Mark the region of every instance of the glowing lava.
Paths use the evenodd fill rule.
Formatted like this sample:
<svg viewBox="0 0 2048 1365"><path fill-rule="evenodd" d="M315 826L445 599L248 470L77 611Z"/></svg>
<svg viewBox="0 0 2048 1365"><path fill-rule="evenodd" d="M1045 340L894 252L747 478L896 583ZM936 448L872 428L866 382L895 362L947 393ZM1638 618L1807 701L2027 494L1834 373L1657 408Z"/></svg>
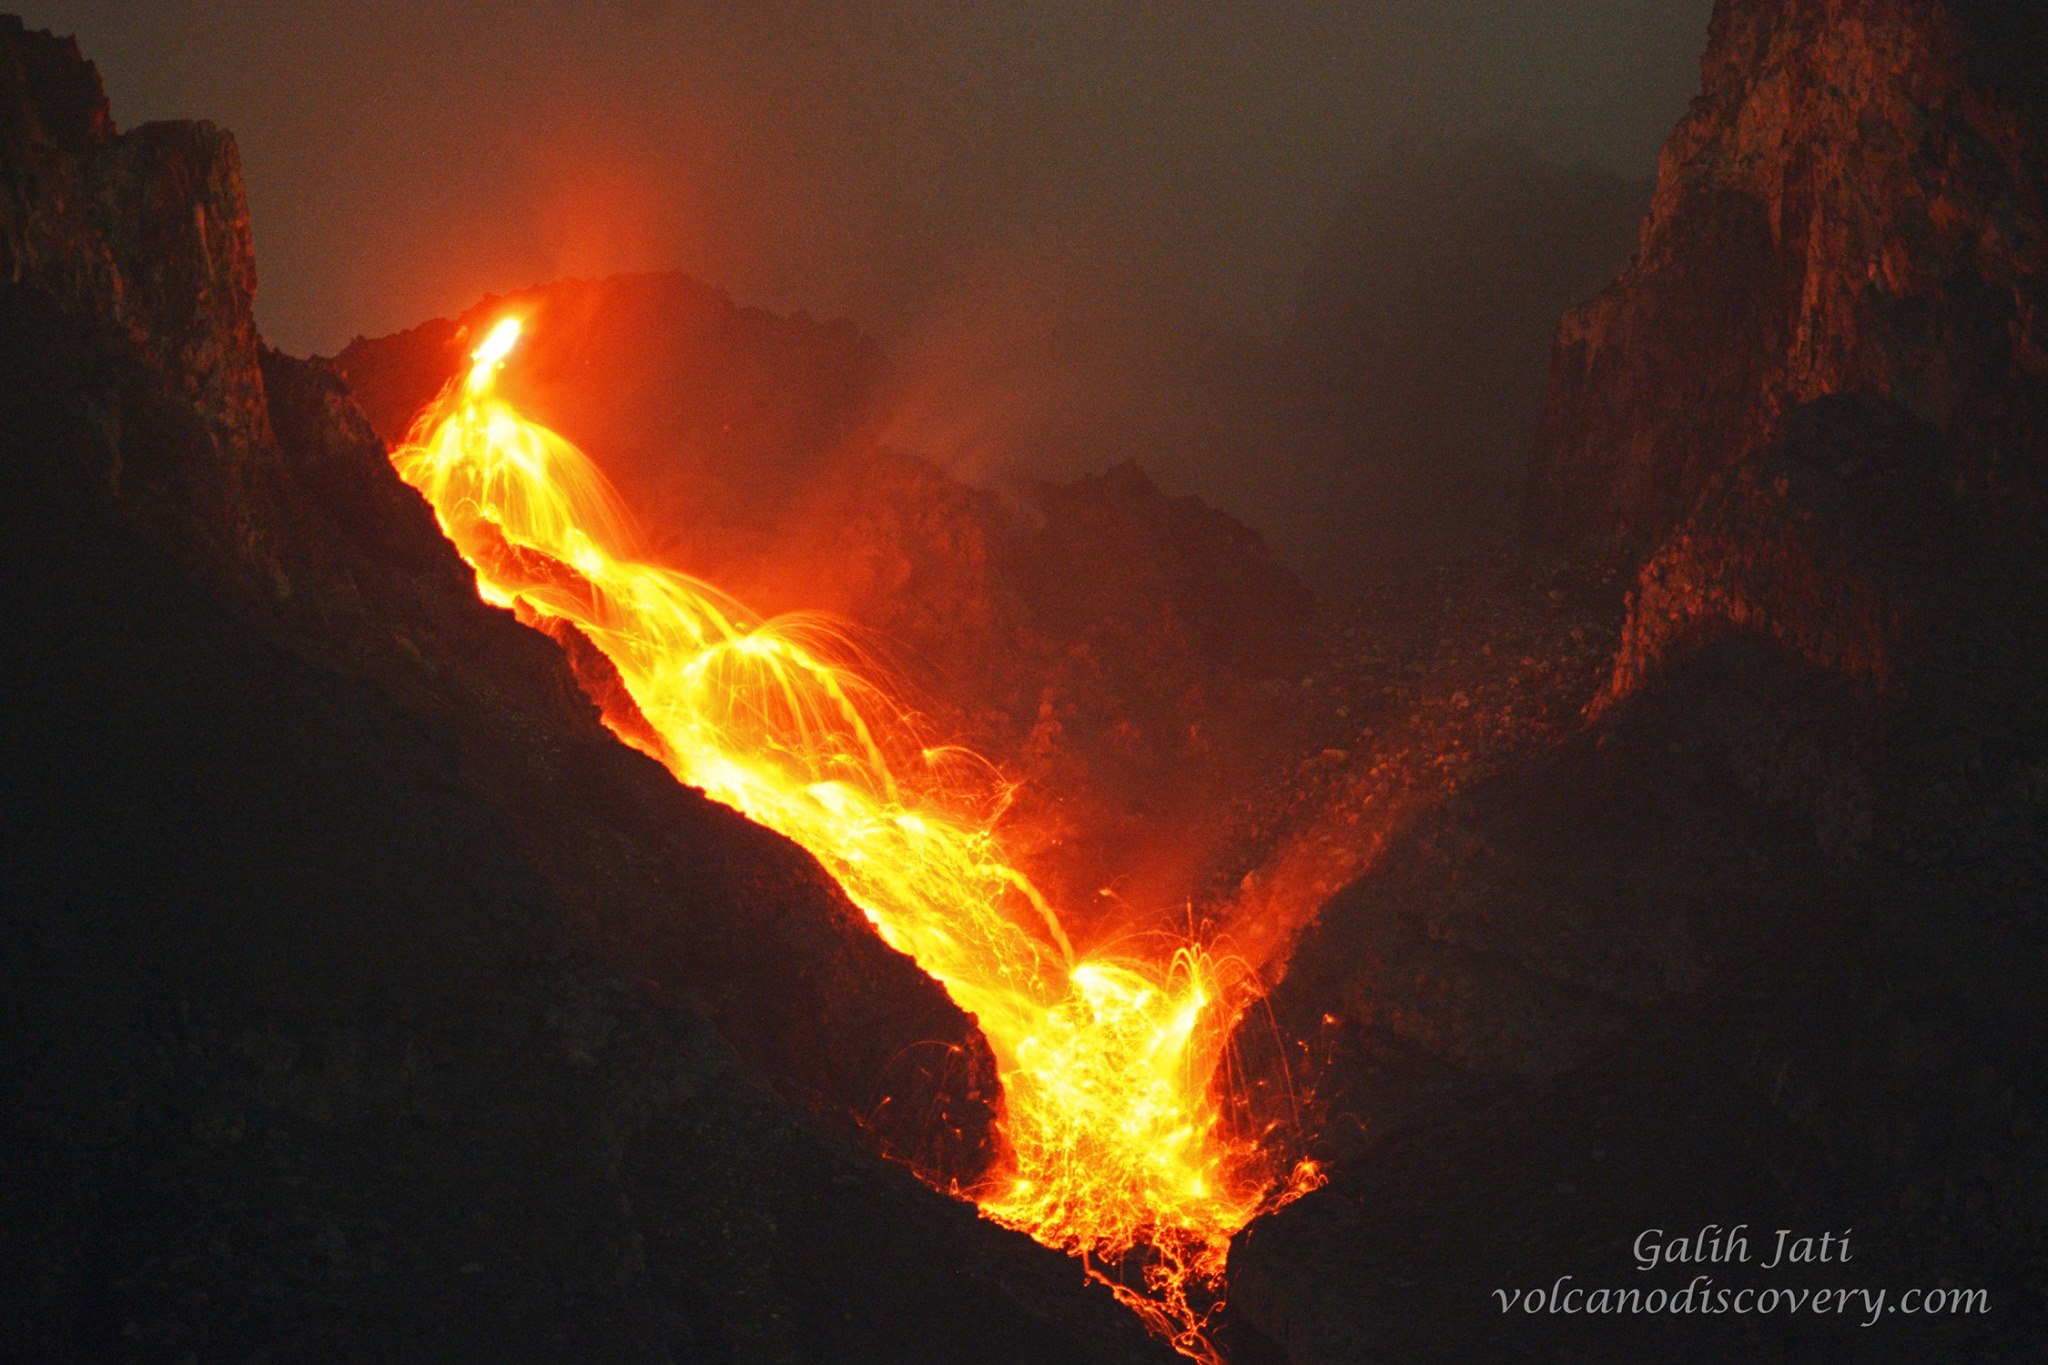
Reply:
<svg viewBox="0 0 2048 1365"><path fill-rule="evenodd" d="M522 416L494 393L497 372L519 339L520 322L504 319L474 353L473 366L420 415L393 465L430 500L445 531L476 571L481 595L524 616L572 623L610 658L657 740L620 732L687 782L806 847L837 879L891 945L911 956L976 1018L995 1055L1003 1088L1003 1158L971 1196L989 1217L1090 1262L1116 1262L1143 1248L1145 1291L1099 1277L1185 1354L1214 1358L1204 1333L1232 1234L1272 1202L1320 1179L1306 1162L1279 1193L1255 1146L1226 1134L1215 1086L1232 1024L1257 992L1249 972L1188 943L1151 960L1076 951L1058 914L1005 855L995 828L1009 792L986 764L959 749L925 743L911 715L858 673L830 623L803 617L761 621L711 586L634 556L639 539L609 482L571 442Z"/></svg>

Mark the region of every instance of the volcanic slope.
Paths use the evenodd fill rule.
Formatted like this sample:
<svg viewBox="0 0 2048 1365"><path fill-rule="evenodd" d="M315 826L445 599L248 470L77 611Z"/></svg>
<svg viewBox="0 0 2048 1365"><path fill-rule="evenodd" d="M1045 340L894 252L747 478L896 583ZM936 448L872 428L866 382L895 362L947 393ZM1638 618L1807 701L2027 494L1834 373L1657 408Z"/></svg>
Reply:
<svg viewBox="0 0 2048 1365"><path fill-rule="evenodd" d="M1163 1354L1107 1296L1083 1291L1070 1262L995 1228L859 1147L846 1123L972 1169L987 1137L986 1065L970 1025L914 966L883 947L805 855L685 790L604 733L554 645L489 609L332 375L262 349L249 314L255 273L233 139L204 123L114 129L95 73L71 44L0 19L0 159L15 190L0 207L0 436L11 480L4 506L6 857L5 1193L0 1195L0 1354L38 1359L459 1356L525 1359L1142 1360Z"/></svg>

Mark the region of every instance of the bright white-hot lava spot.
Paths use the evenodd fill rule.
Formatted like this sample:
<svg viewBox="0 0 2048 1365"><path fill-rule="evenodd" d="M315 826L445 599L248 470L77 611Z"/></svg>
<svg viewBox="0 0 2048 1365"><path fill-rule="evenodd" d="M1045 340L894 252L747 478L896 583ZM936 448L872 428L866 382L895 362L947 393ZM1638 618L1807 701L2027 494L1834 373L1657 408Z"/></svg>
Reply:
<svg viewBox="0 0 2048 1365"><path fill-rule="evenodd" d="M1001 1158L971 1196L988 1217L1094 1264L1144 1252L1143 1289L1101 1277L1153 1330L1195 1358L1215 1358L1206 1336L1232 1235L1259 1212L1320 1183L1315 1165L1303 1161L1282 1181L1254 1143L1227 1133L1217 1083L1234 1023L1259 992L1251 971L1184 940L1154 959L1077 952L1058 912L1006 856L995 827L1010 791L986 762L920 734L910 713L857 670L829 623L811 616L761 620L710 585L638 557L633 521L603 474L568 440L523 416L496 393L496 375L520 339L521 322L505 318L418 419L392 463L433 505L442 527L475 570L482 597L531 619L573 624L609 658L652 732L619 730L689 784L806 847L836 878L888 943L918 961L978 1023L995 1057L1002 1088Z"/></svg>

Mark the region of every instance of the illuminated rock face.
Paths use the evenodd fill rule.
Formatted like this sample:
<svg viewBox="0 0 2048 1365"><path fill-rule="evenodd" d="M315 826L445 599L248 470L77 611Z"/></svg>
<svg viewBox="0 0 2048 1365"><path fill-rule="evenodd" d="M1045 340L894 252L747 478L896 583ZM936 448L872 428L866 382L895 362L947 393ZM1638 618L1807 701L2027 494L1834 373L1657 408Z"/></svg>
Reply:
<svg viewBox="0 0 2048 1365"><path fill-rule="evenodd" d="M1556 343L1549 407L1533 474L1533 513L1551 532L1653 541L1693 511L1707 486L1768 441L1789 409L1832 395L1867 393L1895 404L1941 433L1945 474L1962 490L2039 492L2048 458L2048 277L2048 214L2044 212L2038 88L2046 79L2024 57L2048 50L2048 22L2037 6L1906 0L1722 0L1715 15L1701 93L1666 147L1638 258L1612 288L1566 317Z"/></svg>
<svg viewBox="0 0 2048 1365"><path fill-rule="evenodd" d="M1638 258L1611 289L1565 318L1555 347L1551 395L1532 478L1532 513L1546 531L1565 540L1619 540L1646 557L1610 693L1624 696L1666 661L1735 631L1766 633L1813 662L1889 693L1903 688L1921 660L1930 625L1968 599L1971 579L2033 572L2025 522L2048 490L2048 217L2039 111L2048 80L2028 57L2048 50L2048 17L2038 7L1894 0L1722 0L1715 17L1700 95L1667 146Z"/></svg>
<svg viewBox="0 0 2048 1365"><path fill-rule="evenodd" d="M1943 1226L1986 1248L2035 1217L2042 1163L1997 1103L2042 1113L2038 1067L1994 1059L2034 1010L2048 823L2048 543L2038 517L2047 483L2040 90L2048 16L2040 7L1908 0L1722 0L1699 99L1669 146L1639 259L1614 286L1564 322L1532 495L1539 525L1580 553L1638 570L1603 693L1562 741L1478 776L1374 847L1364 876L1325 904L1268 1001L1285 1034L1324 1051L1325 1134L1355 1133L1326 1190L1254 1228L1234 1259L1234 1304L1304 1361L1500 1354L1512 1340L1533 1358L1632 1353L1617 1335L1574 1341L1557 1325L1459 1319L1459 1308L1519 1264L1600 1265L1602 1237L1678 1202L1843 1209L1914 1247L1940 1246ZM1785 1340L1716 1343L1691 1323L1664 1348L1677 1355L1795 1358ZM1927 1038L1924 1055L1875 1040Z"/></svg>
<svg viewBox="0 0 2048 1365"><path fill-rule="evenodd" d="M254 570L274 570L275 553L260 527L264 472L249 452L269 438L258 365L260 343L252 312L256 275L239 156L232 136L208 123L159 123L117 132L96 69L80 57L74 41L25 31L17 18L0 17L0 159L13 188L0 204L0 279L45 293L131 356L193 420L185 463L178 470L130 471L129 490L143 500L173 491L198 515L205 537ZM104 470L107 480L121 480L124 471Z"/></svg>

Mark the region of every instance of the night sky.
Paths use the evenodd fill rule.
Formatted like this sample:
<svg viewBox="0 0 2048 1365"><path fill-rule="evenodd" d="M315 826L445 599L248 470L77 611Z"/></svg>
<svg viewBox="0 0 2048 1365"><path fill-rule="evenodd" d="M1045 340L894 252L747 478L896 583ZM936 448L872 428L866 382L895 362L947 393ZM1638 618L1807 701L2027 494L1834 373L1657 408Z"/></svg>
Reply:
<svg viewBox="0 0 2048 1365"><path fill-rule="evenodd" d="M1269 327L1282 319L1320 210L1383 152L1513 135L1553 159L1589 158L1643 176L1694 84L1711 0L1383 0L1347 5L1065 3L1042 5L679 4L640 0L472 4L73 0L20 6L28 22L75 33L105 74L122 126L162 117L209 117L238 133L257 221L265 331L286 349L320 351L461 307L483 293L567 274L680 265L758 304L846 315L898 341L992 254L1066 249L1077 236L1114 244L1136 270L1232 316Z"/></svg>
<svg viewBox="0 0 2048 1365"><path fill-rule="evenodd" d="M1713 0L1381 0L1345 5L1239 3L863 4L506 0L488 5L309 0L75 0L21 6L28 22L76 34L105 77L119 124L205 116L238 134L256 223L260 322L274 345L314 354L463 309L484 295L566 276L681 267L751 304L851 318L884 341L908 383L897 441L968 477L1075 474L1136 457L1173 489L1202 492L1288 542L1290 508L1327 501L1307 474L1282 494L1246 462L1238 410L1217 404L1221 373L1285 334L1312 266L1362 204L1396 202L1404 166L1507 138L1552 163L1587 161L1647 186L1658 149L1693 93Z"/></svg>

